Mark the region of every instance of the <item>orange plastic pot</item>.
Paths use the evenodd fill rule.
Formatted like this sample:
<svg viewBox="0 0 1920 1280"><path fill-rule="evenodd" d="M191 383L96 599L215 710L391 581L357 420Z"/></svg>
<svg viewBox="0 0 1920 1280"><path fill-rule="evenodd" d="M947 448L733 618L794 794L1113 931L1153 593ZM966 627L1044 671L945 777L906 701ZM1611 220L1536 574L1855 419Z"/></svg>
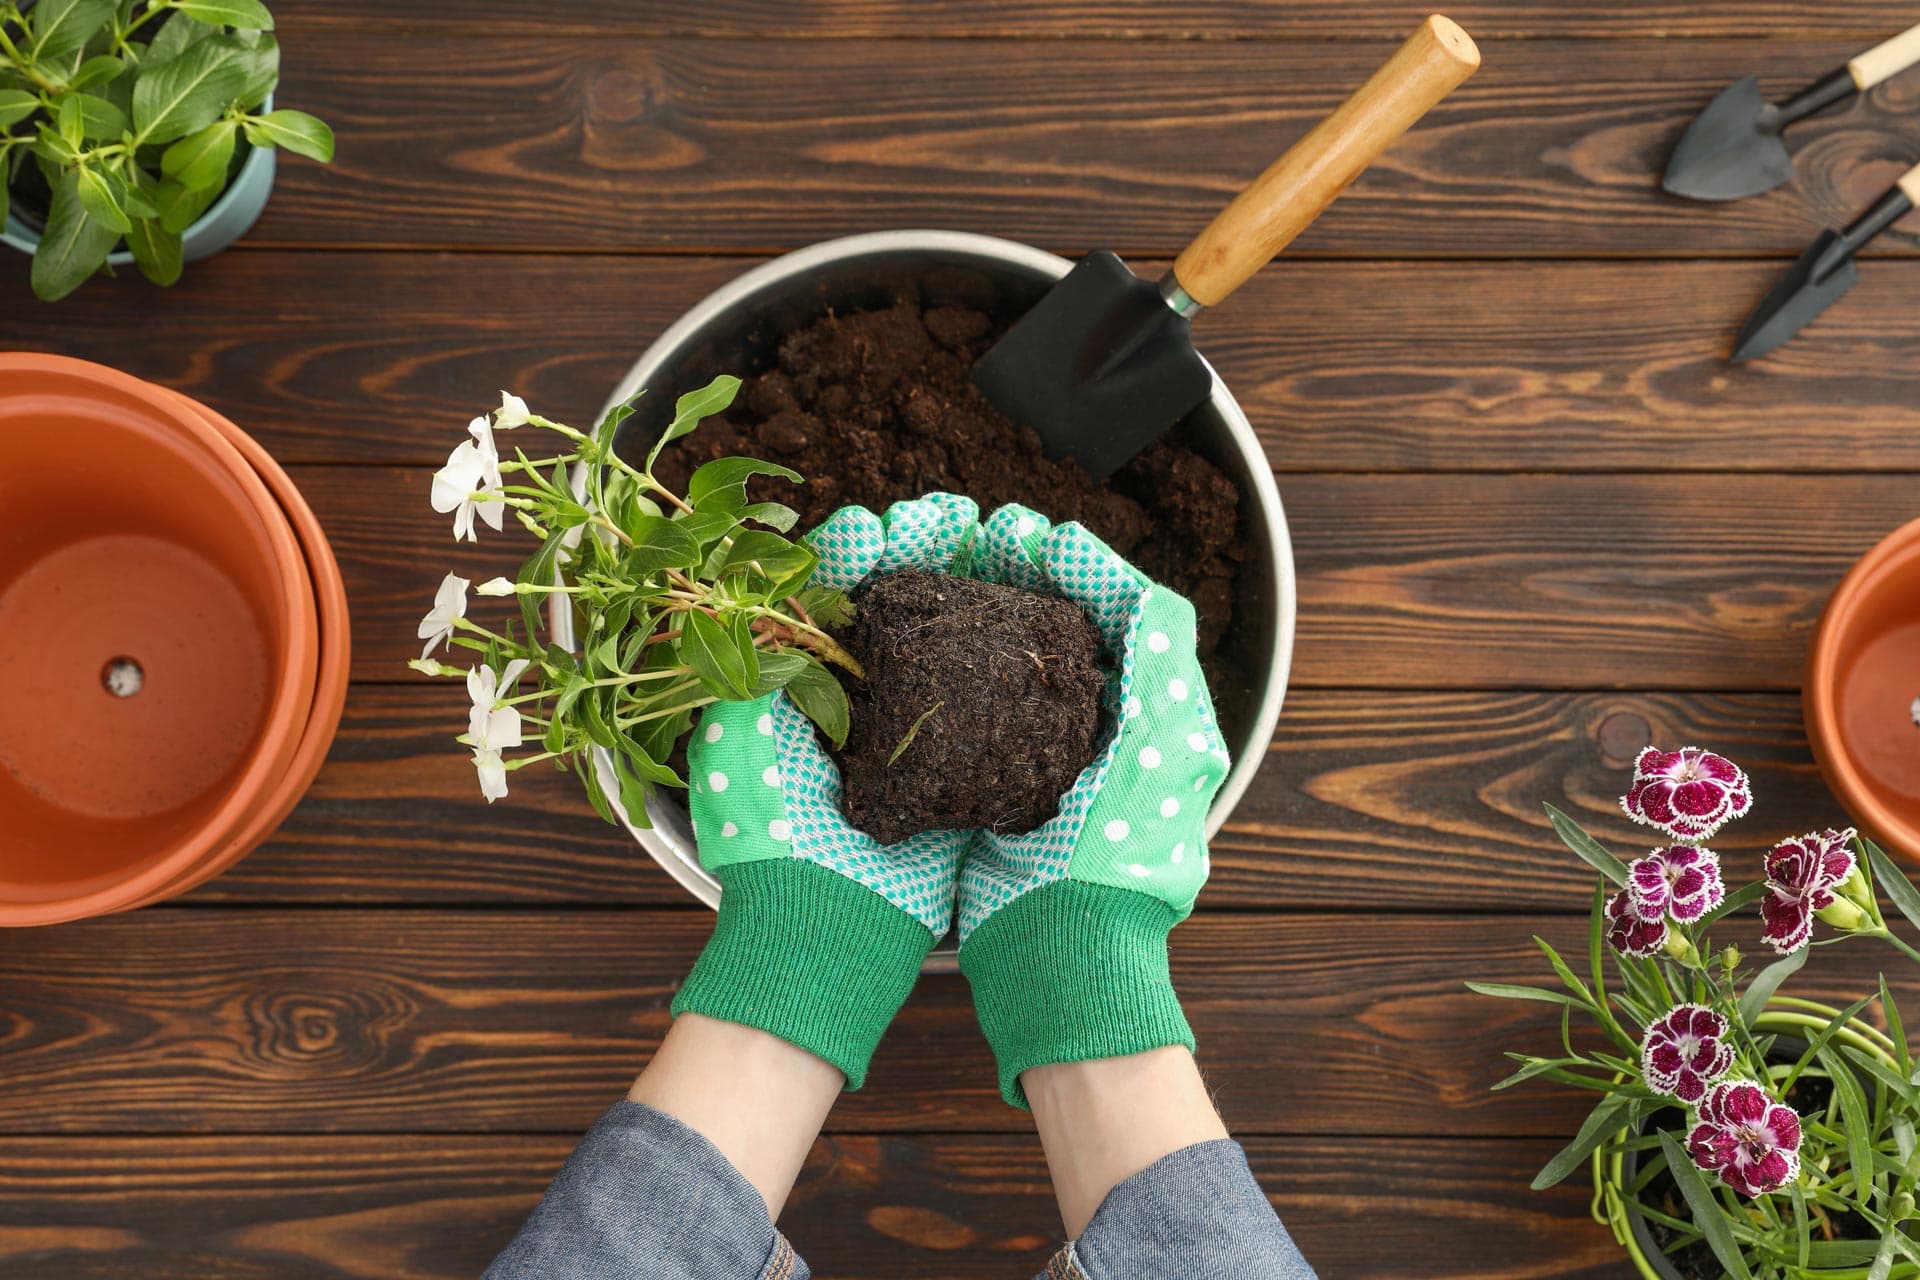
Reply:
<svg viewBox="0 0 1920 1280"><path fill-rule="evenodd" d="M1902 526L1867 553L1843 579L1824 612L1810 648L1803 699L1805 723L1816 760L1826 780L1860 828L1886 846L1920 861L1920 519Z"/></svg>
<svg viewBox="0 0 1920 1280"><path fill-rule="evenodd" d="M351 651L348 600L338 564L316 516L286 473L261 446L229 420L182 394L170 392L188 411L197 413L241 453L274 495L299 540L313 589L318 621L319 659L315 689L309 717L285 776L262 801L249 824L221 856L203 862L177 880L154 891L137 905L147 905L185 892L225 872L270 835L285 820L314 781L337 732L349 684Z"/></svg>
<svg viewBox="0 0 1920 1280"><path fill-rule="evenodd" d="M257 809L287 773L309 718L317 670L317 614L304 556L277 499L239 450L173 394L102 366L38 353L0 356L0 724L0 926L56 923L131 908L206 864L234 856Z"/></svg>

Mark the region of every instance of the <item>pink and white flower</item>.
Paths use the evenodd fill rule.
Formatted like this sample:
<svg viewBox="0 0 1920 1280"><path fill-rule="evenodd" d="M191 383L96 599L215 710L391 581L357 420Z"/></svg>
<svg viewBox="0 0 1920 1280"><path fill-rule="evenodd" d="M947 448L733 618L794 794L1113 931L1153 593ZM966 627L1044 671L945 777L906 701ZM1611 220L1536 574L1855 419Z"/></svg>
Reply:
<svg viewBox="0 0 1920 1280"><path fill-rule="evenodd" d="M1717 1174L1725 1185L1742 1195L1755 1197L1782 1189L1794 1181L1800 1169L1801 1120L1792 1109L1775 1101L1759 1084L1746 1080L1729 1080L1713 1086L1700 1102L1696 1124L1687 1136L1687 1152L1700 1169Z"/></svg>
<svg viewBox="0 0 1920 1280"><path fill-rule="evenodd" d="M1639 914L1633 902L1631 892L1623 890L1608 901L1604 910L1607 927L1606 941L1617 951L1630 956L1645 957L1659 954L1668 943L1669 929L1665 918L1657 914L1649 919Z"/></svg>
<svg viewBox="0 0 1920 1280"><path fill-rule="evenodd" d="M1854 871L1854 855L1848 847L1856 832L1850 827L1843 831L1829 829L1778 842L1766 856L1767 889L1762 899L1763 939L1782 954L1796 952L1809 941L1813 916L1838 901L1837 889Z"/></svg>
<svg viewBox="0 0 1920 1280"><path fill-rule="evenodd" d="M1645 920L1665 916L1682 923L1695 923L1724 901L1725 891L1717 854L1703 847L1682 844L1659 849L1629 864L1627 885L1636 913Z"/></svg>
<svg viewBox="0 0 1920 1280"><path fill-rule="evenodd" d="M1691 1104L1701 1102L1709 1086L1730 1070L1734 1060L1733 1047L1727 1042L1728 1022L1722 1015L1705 1006L1689 1003L1674 1007L1668 1013L1648 1025L1642 1044L1641 1061L1643 1078L1651 1089Z"/></svg>
<svg viewBox="0 0 1920 1280"><path fill-rule="evenodd" d="M1711 837L1724 823L1747 812L1751 805L1751 789L1745 773L1724 757L1693 747L1670 753L1649 746L1636 758L1633 781L1620 805L1632 820L1662 830L1681 842L1696 843Z"/></svg>

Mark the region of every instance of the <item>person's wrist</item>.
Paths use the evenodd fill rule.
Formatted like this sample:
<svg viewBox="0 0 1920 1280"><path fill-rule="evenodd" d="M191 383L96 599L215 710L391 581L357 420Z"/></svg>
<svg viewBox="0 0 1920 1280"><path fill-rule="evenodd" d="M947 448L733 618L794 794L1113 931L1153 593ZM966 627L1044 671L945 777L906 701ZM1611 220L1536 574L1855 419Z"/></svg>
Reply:
<svg viewBox="0 0 1920 1280"><path fill-rule="evenodd" d="M734 864L717 870L723 893L713 934L673 1002L674 1015L691 1012L764 1030L833 1064L846 1076L849 1090L861 1087L874 1049L913 986L921 964L935 940L929 928L862 884L809 860L789 857Z"/></svg>

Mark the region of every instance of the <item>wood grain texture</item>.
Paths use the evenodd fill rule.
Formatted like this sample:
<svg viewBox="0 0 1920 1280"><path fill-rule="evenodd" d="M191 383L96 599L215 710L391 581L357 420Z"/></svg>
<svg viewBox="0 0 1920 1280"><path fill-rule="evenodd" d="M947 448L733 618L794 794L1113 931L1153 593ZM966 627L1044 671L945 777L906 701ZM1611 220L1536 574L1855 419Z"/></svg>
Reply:
<svg viewBox="0 0 1920 1280"><path fill-rule="evenodd" d="M71 926L0 934L0 1057L8 1087L0 1093L0 1132L11 1134L243 1132L301 1133L578 1132L623 1091L667 1027L669 999L712 927L706 912L204 911L158 909ZM1531 983L1552 978L1528 938L1539 933L1569 954L1584 953L1584 920L1566 916L1321 914L1303 916L1253 913L1198 915L1173 934L1173 971L1222 1112L1236 1133L1561 1137L1573 1132L1589 1099L1546 1086L1492 1096L1486 1089L1507 1072L1502 1049L1543 1051L1558 1042L1551 1006L1478 997L1462 987L1465 978ZM877 1054L868 1086L844 1099L829 1124L838 1132L1024 1132L1029 1118L1001 1103L963 979L935 975L924 980ZM1895 952L1860 944L1825 950L1795 987L1798 995L1862 995ZM1901 961L1888 973L1901 1000L1920 1003L1920 975ZM1755 955L1757 919L1733 933Z"/></svg>
<svg viewBox="0 0 1920 1280"><path fill-rule="evenodd" d="M1914 483L1905 476L1307 475L1282 484L1299 580L1299 627L1290 682L1294 687L1490 688L1797 689L1808 637L1828 596L1855 558L1916 511ZM514 572L533 545L515 526L476 545L451 543L448 519L430 511L426 468L298 467L290 470L327 528L347 581L354 617L354 677L370 681L413 681L403 664L420 652L415 629L445 571L478 581ZM476 620L507 615L475 604Z"/></svg>
<svg viewBox="0 0 1920 1280"><path fill-rule="evenodd" d="M571 1146L572 1137L285 1138L266 1151L255 1138L0 1139L0 1267L13 1280L432 1280L471 1280L510 1238ZM1249 1139L1249 1161L1299 1245L1323 1275L1362 1280L1401 1280L1412 1257L1429 1280L1553 1274L1568 1280L1601 1280L1618 1275L1618 1253L1608 1232L1587 1218L1586 1198L1576 1184L1534 1195L1525 1183L1554 1147L1544 1140L1279 1140ZM818 1142L782 1223L818 1275L873 1280L935 1275L948 1280L1017 1280L1043 1268L1061 1230L1037 1142L1029 1136L908 1137L843 1134ZM1488 1233L1498 1234L1501 1271L1487 1270Z"/></svg>
<svg viewBox="0 0 1920 1280"><path fill-rule="evenodd" d="M399 40L381 32L326 28L289 43L282 97L330 120L340 144L332 166L288 162L251 244L762 252L869 229L930 226L985 232L1076 252L1099 245L1135 255L1175 253L1244 184L1366 78L1386 50L1376 42L764 40L548 35L509 40L421 31ZM1858 51L1859 41L1486 41L1483 70L1375 165L1289 253L1377 257L1796 256L1825 224L1843 222L1886 188L1911 159L1910 119L1920 78L1900 77L1840 112L1794 129L1799 178L1790 187L1735 205L1708 208L1662 194L1657 179L1683 127L1726 83L1750 71L1771 91L1794 89ZM1916 240L1904 231L1875 241L1876 254L1913 254Z"/></svg>
<svg viewBox="0 0 1920 1280"><path fill-rule="evenodd" d="M1299 690L1290 696L1263 772L1212 846L1212 872L1201 910L1341 910L1361 902L1392 911L1580 910L1589 877L1547 830L1539 802L1548 797L1627 857L1651 841L1615 807L1632 758L1644 745L1710 745L1739 761L1753 776L1759 810L1715 839L1729 866L1758 866L1761 851L1782 836L1842 820L1807 751L1797 699L1789 695L1442 693ZM516 774L510 799L489 806L481 800L465 755L450 742L465 701L451 687L357 686L339 737L311 792L278 833L240 865L183 900L190 905L690 905L690 898L624 834L594 818L573 777L533 769Z"/></svg>
<svg viewBox="0 0 1920 1280"><path fill-rule="evenodd" d="M1728 367L1723 358L1741 321L1783 268L1779 262L1281 262L1196 324L1197 341L1254 422L1277 471L1816 470L1920 470L1920 370L1901 356L1911 332L1909 299L1920 291L1920 262L1866 263L1859 286L1792 343L1751 367ZM58 306L30 313L31 325L0 316L0 343L104 361L196 396L246 427L284 463L440 464L468 418L507 386L556 419L586 423L643 348L687 309L751 264L734 258L260 252L230 253L196 265L165 297L170 341L148 342L150 286L138 278L95 281ZM24 260L0 256L0 295L25 286ZM1133 265L1155 277L1167 264L1152 258Z"/></svg>

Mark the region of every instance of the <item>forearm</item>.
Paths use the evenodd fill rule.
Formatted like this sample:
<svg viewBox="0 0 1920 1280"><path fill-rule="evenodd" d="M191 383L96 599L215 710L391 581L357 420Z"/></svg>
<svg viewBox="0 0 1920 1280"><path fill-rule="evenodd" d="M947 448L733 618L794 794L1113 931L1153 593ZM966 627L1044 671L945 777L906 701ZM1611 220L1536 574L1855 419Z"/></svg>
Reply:
<svg viewBox="0 0 1920 1280"><path fill-rule="evenodd" d="M628 1099L673 1116L709 1140L765 1199L770 1215L776 1219L845 1080L840 1071L818 1057L764 1031L687 1012L676 1019L654 1057L629 1090Z"/></svg>

